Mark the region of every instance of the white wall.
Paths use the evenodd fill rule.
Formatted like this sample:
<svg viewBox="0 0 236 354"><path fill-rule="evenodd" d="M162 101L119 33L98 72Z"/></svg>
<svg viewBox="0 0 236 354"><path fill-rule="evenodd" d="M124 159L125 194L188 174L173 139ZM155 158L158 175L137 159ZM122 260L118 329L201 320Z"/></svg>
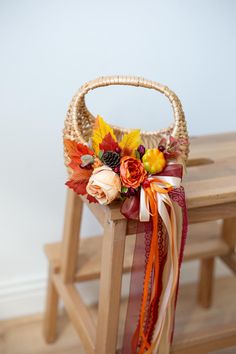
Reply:
<svg viewBox="0 0 236 354"><path fill-rule="evenodd" d="M178 93L183 102L191 135L196 134L236 130L235 88L236 76L235 70L236 54L235 45L236 25L235 16L236 4L234 0L211 0L198 2L190 0L140 1L129 0L109 1L53 0L32 1L0 0L0 7L0 133L1 164L0 185L0 222L1 236L0 259L0 310L3 318L41 309L46 277L46 261L41 248L44 243L59 240L61 236L65 191L64 183L66 178L62 155L62 137L63 119L70 99L81 84L100 75L121 74L133 74L143 76L166 84ZM88 98L88 103L94 113L103 115L108 121L131 127L139 126L147 130L166 126L171 119L171 110L164 98L155 93L137 89L115 87L94 92ZM83 234L88 235L97 231L97 226L87 211L83 226Z"/></svg>

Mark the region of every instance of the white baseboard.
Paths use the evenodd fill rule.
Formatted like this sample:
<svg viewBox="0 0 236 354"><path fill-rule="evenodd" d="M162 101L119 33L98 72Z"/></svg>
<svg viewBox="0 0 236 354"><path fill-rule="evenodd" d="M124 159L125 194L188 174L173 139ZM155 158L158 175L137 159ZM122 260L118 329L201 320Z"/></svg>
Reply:
<svg viewBox="0 0 236 354"><path fill-rule="evenodd" d="M6 319L23 316L35 313L39 313L43 311L45 300L46 278L40 277L35 277L21 280L1 282L0 285L0 319Z"/></svg>
<svg viewBox="0 0 236 354"><path fill-rule="evenodd" d="M44 310L47 281L46 277L40 276L42 277L35 277L14 281L4 282L0 282L0 320L7 319L39 313L42 313ZM83 298L88 305L96 302L98 298L98 294L99 290L98 281L92 281L77 285ZM181 277L181 284L196 282L198 279L198 273L199 265L197 261L194 262L184 263L182 268ZM229 270L220 262L216 261L216 276L224 276L230 274ZM127 275L123 278L122 287L122 296L128 296L129 284L129 276Z"/></svg>
<svg viewBox="0 0 236 354"><path fill-rule="evenodd" d="M46 293L47 281L46 277L32 277L32 278L10 281L0 282L0 320L9 319L24 316L40 313L44 312ZM77 285L80 291L83 298L87 304L92 304L96 302L98 298L98 281L92 281L84 283Z"/></svg>

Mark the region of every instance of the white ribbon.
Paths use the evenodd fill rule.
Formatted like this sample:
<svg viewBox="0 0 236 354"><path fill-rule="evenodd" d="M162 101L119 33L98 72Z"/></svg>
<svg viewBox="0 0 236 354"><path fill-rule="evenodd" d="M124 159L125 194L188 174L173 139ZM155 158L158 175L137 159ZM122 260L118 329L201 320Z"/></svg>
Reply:
<svg viewBox="0 0 236 354"><path fill-rule="evenodd" d="M149 206L146 200L145 196L145 192L142 186L141 185L140 199L140 203L139 220L142 222L146 222L150 220L150 213ZM167 176L161 176L159 177L158 177L161 181L169 183L173 188L178 188L179 186L180 188L181 178L177 177ZM149 177L148 180L158 186L162 188L165 187L161 182L152 182L153 177ZM163 202L163 198L164 194L160 193L157 192L158 200L161 199ZM158 201L158 210L160 214L159 208L163 203L160 204Z"/></svg>
<svg viewBox="0 0 236 354"><path fill-rule="evenodd" d="M150 214L149 205L146 201L145 192L144 188L141 185L140 198L140 203L139 220L142 222L146 222L150 220Z"/></svg>

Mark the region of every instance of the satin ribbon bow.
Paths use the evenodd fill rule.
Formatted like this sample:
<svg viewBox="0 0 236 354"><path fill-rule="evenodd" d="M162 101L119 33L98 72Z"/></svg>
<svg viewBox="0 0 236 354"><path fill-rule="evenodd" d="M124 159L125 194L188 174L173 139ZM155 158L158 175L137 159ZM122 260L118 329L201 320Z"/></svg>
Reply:
<svg viewBox="0 0 236 354"><path fill-rule="evenodd" d="M158 202L158 212L162 211L163 207L163 203L165 202L167 198L165 197L168 192L174 188L176 188L180 187L181 182L181 178L179 177L167 176L162 176L160 177L149 177L148 180L150 183L150 187L154 193L155 192L157 193L156 194ZM147 193L145 193L145 189L141 186L140 199L140 203L139 220L143 222L146 222L150 220L150 210L149 201L147 195Z"/></svg>

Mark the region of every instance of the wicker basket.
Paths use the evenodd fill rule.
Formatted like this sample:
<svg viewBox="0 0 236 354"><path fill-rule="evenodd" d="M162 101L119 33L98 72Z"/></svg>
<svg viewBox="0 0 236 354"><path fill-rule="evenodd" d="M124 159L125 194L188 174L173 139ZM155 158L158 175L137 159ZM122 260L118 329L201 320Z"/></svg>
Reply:
<svg viewBox="0 0 236 354"><path fill-rule="evenodd" d="M179 139L181 146L182 159L186 162L189 150L188 135L185 118L181 103L176 94L167 87L160 84L140 77L120 76L109 76L105 77L100 77L84 84L75 95L70 103L65 121L64 138L76 141L87 145L91 137L93 126L95 119L93 115L88 110L85 103L85 96L89 91L99 87L114 85L121 85L140 86L146 88L153 89L162 93L168 98L172 106L174 115L174 123L169 127L165 129L150 132L142 131L141 133L143 144L148 148L155 148L162 137L170 134L176 138ZM116 126L112 126L118 141L121 140L122 136L130 130L122 128ZM65 164L68 165L69 159L65 151Z"/></svg>

